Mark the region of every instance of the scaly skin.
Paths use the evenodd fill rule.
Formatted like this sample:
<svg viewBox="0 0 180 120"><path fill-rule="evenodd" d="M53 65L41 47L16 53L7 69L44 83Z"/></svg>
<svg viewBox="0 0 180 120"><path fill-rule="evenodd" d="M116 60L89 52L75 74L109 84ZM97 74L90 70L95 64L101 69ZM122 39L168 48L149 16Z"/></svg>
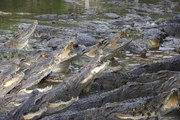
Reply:
<svg viewBox="0 0 180 120"><path fill-rule="evenodd" d="M73 47L72 44L74 43L69 43L62 51L61 49L59 53L58 51L55 55L50 56L46 58L42 58L41 60L36 62L36 63L29 67L31 68L25 72L26 74L23 81L21 83L21 87L19 88L24 89L26 89L38 83L45 77L52 72L55 67L61 63L71 58L72 56L68 54L72 51Z"/></svg>
<svg viewBox="0 0 180 120"><path fill-rule="evenodd" d="M34 30L35 30L38 23L38 22L36 19L31 26L28 27L30 28L28 28L21 33L17 33L14 37L10 39L6 42L4 43L4 47L7 48L22 49L26 46L27 46L29 37L33 34Z"/></svg>
<svg viewBox="0 0 180 120"><path fill-rule="evenodd" d="M161 62L152 63L139 66L129 72L131 74L139 75L143 73L153 73L157 72L161 70L165 70L178 71L180 70L180 55L176 55L178 56L175 56L169 59L165 60Z"/></svg>
<svg viewBox="0 0 180 120"><path fill-rule="evenodd" d="M101 93L103 91L105 91L115 89L124 85L128 83L129 82L133 82L144 83L151 82L159 80L161 81L165 81L169 79L171 77L176 74L180 74L178 73L180 72L163 70L161 71L156 72L158 73L146 73L139 75L132 74L126 73L110 73L112 72L103 73L99 75L95 78L94 83L93 83L90 91L92 92L96 92Z"/></svg>
<svg viewBox="0 0 180 120"><path fill-rule="evenodd" d="M162 93L162 92L169 91L174 88L178 89L180 84L178 80L180 78L179 73L173 73L175 74L170 77L176 79L171 79L167 80L167 78L161 78L161 82L160 80L152 81L154 82L142 83L128 83L128 84L112 90L107 92L95 94L96 95L91 95L91 96L80 99L76 102L71 105L67 110L67 112L70 111L80 111L92 108L95 108L107 104L105 103L121 102L121 101L129 99L142 97L149 96Z"/></svg>
<svg viewBox="0 0 180 120"><path fill-rule="evenodd" d="M167 100L171 94L175 93L173 92L165 92L160 94L146 97L142 97L128 100L117 103L110 103L98 108L93 108L81 111L69 112L64 113L60 114L57 114L50 116L42 118L41 120L66 120L70 119L79 120L85 120L83 119L90 120L107 120L111 118L128 119L146 119L154 117L158 117L159 111L161 108L161 106L166 105L165 100Z"/></svg>
<svg viewBox="0 0 180 120"><path fill-rule="evenodd" d="M4 115L5 116L0 117L0 119L5 120L20 120L22 118L23 114L27 113L28 111L33 105L35 101L38 94L38 91L33 91L31 95L26 101L16 108Z"/></svg>
<svg viewBox="0 0 180 120"><path fill-rule="evenodd" d="M6 94L19 84L22 80L24 76L24 73L22 72L14 74L11 76L12 77L7 80L5 81L7 82L3 82L0 86L0 88L1 94L0 92L0 97L2 97L6 96Z"/></svg>
<svg viewBox="0 0 180 120"><path fill-rule="evenodd" d="M92 81L95 75L100 72L104 69L106 68L109 63L110 62L107 62L103 64L102 65L97 67L97 64L99 59L99 55L97 55L87 66L82 69L80 73L69 78L65 80L61 83L49 91L48 92L48 93L41 95L37 101L36 102L35 107L34 105L32 111L36 111L40 108L47 105L46 104L47 102L49 103L53 103L60 100L65 101L66 101L72 98L72 97L76 97L79 96L79 95L83 89L87 87ZM59 110L59 108L54 108L53 111L55 111ZM50 113L52 114L53 113L49 112ZM47 114L46 112L45 114Z"/></svg>
<svg viewBox="0 0 180 120"><path fill-rule="evenodd" d="M0 84L2 84L3 82L7 82L10 78L11 80L12 75L15 74L18 70L19 72L20 66L19 65L20 63L19 59L13 59L15 60L1 62L0 65L1 63L0 68L1 72L2 71L0 74Z"/></svg>

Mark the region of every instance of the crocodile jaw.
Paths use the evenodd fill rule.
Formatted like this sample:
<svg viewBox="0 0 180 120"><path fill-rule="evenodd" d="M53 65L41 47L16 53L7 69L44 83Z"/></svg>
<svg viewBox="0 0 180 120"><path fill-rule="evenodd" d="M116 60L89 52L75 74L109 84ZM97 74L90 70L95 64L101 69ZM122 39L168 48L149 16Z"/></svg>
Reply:
<svg viewBox="0 0 180 120"><path fill-rule="evenodd" d="M19 74L15 77L11 79L6 82L5 82L3 86L5 87L9 87L9 86L13 85L13 84L18 82L21 81L24 76L24 73L20 73L22 74Z"/></svg>
<svg viewBox="0 0 180 120"><path fill-rule="evenodd" d="M47 111L47 108L43 108L45 109L41 109L38 111L33 113L29 113L25 115L23 115L23 119L25 120L29 120L32 119L37 116L41 116L43 113Z"/></svg>
<svg viewBox="0 0 180 120"><path fill-rule="evenodd" d="M95 68L91 70L90 75L87 76L89 77L86 77L82 82L81 80L81 84L83 84L87 82L94 77L94 75L102 71L103 70L109 65L110 61L108 61L102 64L102 65Z"/></svg>
<svg viewBox="0 0 180 120"><path fill-rule="evenodd" d="M48 107L51 108L62 106L69 106L73 103L79 99L78 96L77 98L73 98L70 100L65 102L63 101L58 102L54 103L48 103Z"/></svg>
<svg viewBox="0 0 180 120"><path fill-rule="evenodd" d="M179 107L180 101L180 96L178 92L178 90L174 89L176 90L172 90L172 92L166 99L162 107L161 106L161 111L166 111L171 110L175 108Z"/></svg>
<svg viewBox="0 0 180 120"><path fill-rule="evenodd" d="M152 49L153 48L158 48L160 44L160 40L156 39L155 39L151 40Z"/></svg>
<svg viewBox="0 0 180 120"><path fill-rule="evenodd" d="M84 54L87 55L89 57L95 57L96 54L98 49L96 46L95 48L94 48L88 52Z"/></svg>
<svg viewBox="0 0 180 120"><path fill-rule="evenodd" d="M115 38L116 39L111 42L111 45L113 48L116 44L117 46L118 41L123 37L126 35L127 30L123 31L122 32L119 36L118 36Z"/></svg>
<svg viewBox="0 0 180 120"><path fill-rule="evenodd" d="M71 42L67 44L65 48L61 51L60 55L57 56L62 59L63 59L67 57L68 57L69 53L73 50L74 46L74 44L75 43Z"/></svg>

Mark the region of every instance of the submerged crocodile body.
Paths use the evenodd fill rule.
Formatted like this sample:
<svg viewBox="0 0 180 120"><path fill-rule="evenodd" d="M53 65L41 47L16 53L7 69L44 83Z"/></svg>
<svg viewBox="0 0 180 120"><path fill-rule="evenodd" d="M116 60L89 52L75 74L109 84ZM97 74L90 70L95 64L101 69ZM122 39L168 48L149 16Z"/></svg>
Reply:
<svg viewBox="0 0 180 120"><path fill-rule="evenodd" d="M12 38L8 40L8 41L4 43L4 47L7 48L22 49L26 46L27 46L29 37L31 36L36 28L37 24L38 26L38 22L39 21L35 20L32 25L28 26L30 27L28 28L22 32L18 33Z"/></svg>

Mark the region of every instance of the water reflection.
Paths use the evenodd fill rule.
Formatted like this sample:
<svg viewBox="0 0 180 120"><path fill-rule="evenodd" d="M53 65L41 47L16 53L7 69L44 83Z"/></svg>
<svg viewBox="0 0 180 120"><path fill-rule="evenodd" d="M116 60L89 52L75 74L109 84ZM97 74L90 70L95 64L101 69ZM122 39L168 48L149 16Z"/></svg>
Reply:
<svg viewBox="0 0 180 120"><path fill-rule="evenodd" d="M85 9L89 9L90 5L89 7L89 0L85 0L84 3L85 1Z"/></svg>
<svg viewBox="0 0 180 120"><path fill-rule="evenodd" d="M63 0L1 0L0 9L0 11L13 12L20 12L37 13L59 13L59 14L63 13L67 13L67 9L66 9L68 5L68 3L67 3Z"/></svg>

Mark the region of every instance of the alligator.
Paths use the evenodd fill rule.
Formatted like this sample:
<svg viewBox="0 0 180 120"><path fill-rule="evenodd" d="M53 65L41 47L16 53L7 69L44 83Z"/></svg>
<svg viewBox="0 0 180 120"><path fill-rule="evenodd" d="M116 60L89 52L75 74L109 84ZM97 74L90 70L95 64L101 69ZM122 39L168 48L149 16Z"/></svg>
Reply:
<svg viewBox="0 0 180 120"><path fill-rule="evenodd" d="M35 101L38 94L38 91L34 91L30 94L32 95L19 106L1 116L0 115L0 120L18 120L22 119L23 114L24 114L29 111L29 109L33 106Z"/></svg>
<svg viewBox="0 0 180 120"><path fill-rule="evenodd" d="M172 100L171 95L173 95L176 94L175 98L179 97L179 95L175 93L179 93L178 89L174 91L168 92L164 92L157 95L152 95L152 96L136 98L127 100L120 102L108 103L100 107L87 109L88 110L76 111L71 111L63 113L57 114L56 114L42 118L41 120L67 120L71 119L80 120L86 119L87 120L106 120L114 118L125 119L139 119L158 118L160 115L160 109L168 105L168 102ZM170 109L174 107L172 106L178 106L177 103L179 104L179 98L175 100L177 101L173 103L171 105L166 108Z"/></svg>
<svg viewBox="0 0 180 120"><path fill-rule="evenodd" d="M31 24L33 25L30 25L27 29L22 32L20 32L14 35L14 37L5 42L3 46L6 48L7 48L22 49L26 46L28 45L28 41L29 37L33 34L34 30L35 30L38 23L38 22L37 20L33 20L35 21Z"/></svg>

